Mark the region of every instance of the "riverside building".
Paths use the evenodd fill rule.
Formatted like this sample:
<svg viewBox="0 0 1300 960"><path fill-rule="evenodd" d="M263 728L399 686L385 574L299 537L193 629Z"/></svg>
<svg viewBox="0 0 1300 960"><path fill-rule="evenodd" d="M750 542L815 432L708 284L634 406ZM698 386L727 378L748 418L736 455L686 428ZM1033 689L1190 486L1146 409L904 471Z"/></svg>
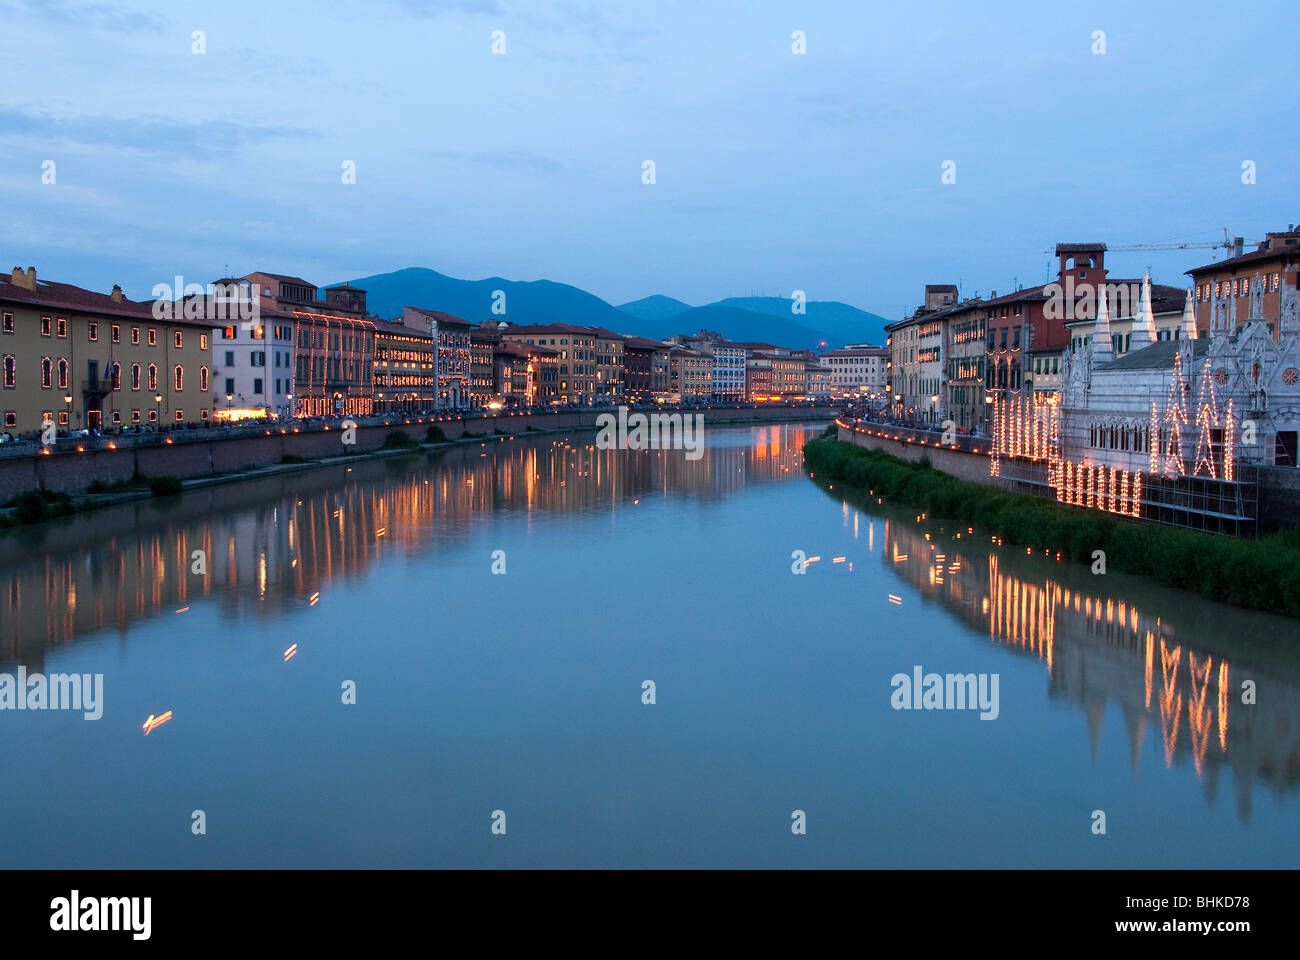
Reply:
<svg viewBox="0 0 1300 960"><path fill-rule="evenodd" d="M117 285L107 295L64 283L39 280L35 267L0 276L0 432L15 433L40 430L47 419L60 430L105 429L205 421L211 418L211 326L208 322L156 318L158 314L172 316L174 303L162 301L131 301Z"/></svg>

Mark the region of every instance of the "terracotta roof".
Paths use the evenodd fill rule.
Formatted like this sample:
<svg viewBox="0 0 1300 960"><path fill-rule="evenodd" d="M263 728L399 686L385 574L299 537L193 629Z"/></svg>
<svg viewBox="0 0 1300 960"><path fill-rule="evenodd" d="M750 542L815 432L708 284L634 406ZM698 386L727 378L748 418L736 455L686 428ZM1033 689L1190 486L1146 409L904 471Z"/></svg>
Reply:
<svg viewBox="0 0 1300 960"><path fill-rule="evenodd" d="M995 298L982 301L981 304L986 307L1006 305L1017 303L1024 303L1039 302L1047 300L1049 296L1044 292L1045 284L1016 291L1012 293Z"/></svg>
<svg viewBox="0 0 1300 960"><path fill-rule="evenodd" d="M268 277L279 281L302 285L312 288L313 290L317 289L315 284L302 278L291 276L265 272L266 271L253 271L244 278L239 279L246 279L254 275L259 275Z"/></svg>
<svg viewBox="0 0 1300 960"><path fill-rule="evenodd" d="M1081 252L1087 252L1106 251L1107 247L1105 243L1096 242L1092 243L1058 243L1056 246L1056 255Z"/></svg>
<svg viewBox="0 0 1300 960"><path fill-rule="evenodd" d="M1194 277L1212 271L1235 270L1239 267L1247 267L1285 258L1300 259L1300 243L1290 244L1273 244L1267 249L1255 251L1221 261L1190 269L1185 273Z"/></svg>
<svg viewBox="0 0 1300 960"><path fill-rule="evenodd" d="M501 332L508 334L526 336L548 334L562 334L594 336L606 339L626 340L625 336L601 327L564 324L531 324L529 325L514 325Z"/></svg>
<svg viewBox="0 0 1300 960"><path fill-rule="evenodd" d="M874 348L841 348L825 352L820 355L822 358L833 357L841 357L886 356L889 352L884 348Z"/></svg>
<svg viewBox="0 0 1300 960"><path fill-rule="evenodd" d="M377 332L384 332L420 338L433 342L430 333L404 325L400 322L380 319L371 319Z"/></svg>
<svg viewBox="0 0 1300 960"><path fill-rule="evenodd" d="M441 324L463 325L468 328L474 328L475 324L456 316L440 311L411 307L407 306L403 310L410 310L425 316L436 320Z"/></svg>
<svg viewBox="0 0 1300 960"><path fill-rule="evenodd" d="M73 285L37 279L35 291L13 283L4 274L0 274L0 300L46 309L52 312L76 313L154 321L153 310L154 301L133 301L124 297L115 301L111 295L88 290ZM210 330L220 324L212 321L190 320L177 317L160 322L176 323ZM173 317L178 314L177 304L172 306Z"/></svg>
<svg viewBox="0 0 1300 960"><path fill-rule="evenodd" d="M374 327L377 323L384 322L379 317L363 317L355 315L342 315L322 310L295 308L286 315L293 318L311 317L324 319L328 322L335 321L341 324L346 323L359 324ZM283 315L275 311L262 311L263 316L270 316Z"/></svg>
<svg viewBox="0 0 1300 960"><path fill-rule="evenodd" d="M625 336L625 349L637 349L644 350L648 349L661 350L665 350L669 349L669 345L642 337L641 336Z"/></svg>
<svg viewBox="0 0 1300 960"><path fill-rule="evenodd" d="M987 301L975 298L968 299L939 309L916 313L901 320L886 324L884 328L887 332L910 325L942 318L964 312L973 308L981 308L994 301ZM1004 302L1000 297L997 302Z"/></svg>

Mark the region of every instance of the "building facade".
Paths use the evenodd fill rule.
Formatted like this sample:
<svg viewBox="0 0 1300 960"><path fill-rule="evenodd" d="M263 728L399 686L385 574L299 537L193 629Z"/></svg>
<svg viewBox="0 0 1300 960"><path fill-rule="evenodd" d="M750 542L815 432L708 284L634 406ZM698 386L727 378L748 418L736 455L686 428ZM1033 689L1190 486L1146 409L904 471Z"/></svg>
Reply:
<svg viewBox="0 0 1300 960"><path fill-rule="evenodd" d="M398 322L375 320L374 380L375 413L424 413L434 411L436 402L436 352L432 335Z"/></svg>
<svg viewBox="0 0 1300 960"><path fill-rule="evenodd" d="M945 415L963 433L984 433L987 429L988 407L985 380L986 353L985 349L987 314L983 301L976 298L961 303L950 311L945 324Z"/></svg>
<svg viewBox="0 0 1300 960"><path fill-rule="evenodd" d="M1259 311L1267 318L1279 317L1286 289L1300 289L1300 231L1290 224L1286 231L1269 232L1256 250L1187 271L1193 279L1197 329L1207 335L1214 331L1236 332L1241 317L1247 316L1250 300L1258 291L1260 298ZM1280 340L1280 327L1276 327L1273 334Z"/></svg>
<svg viewBox="0 0 1300 960"><path fill-rule="evenodd" d="M501 339L549 347L558 352L559 402L564 405L584 405L617 403L623 400L625 379L625 337L604 328L563 324L543 324L539 325L513 325L501 329Z"/></svg>
<svg viewBox="0 0 1300 960"><path fill-rule="evenodd" d="M14 435L41 430L46 419L62 431L102 430L208 421L211 417L211 324L155 317L177 315L176 304L162 301L135 302L126 298L118 286L107 294L37 279L35 267L0 278L0 430Z"/></svg>
<svg viewBox="0 0 1300 960"><path fill-rule="evenodd" d="M829 370L831 396L838 398L882 398L886 382L888 351L882 348L871 346L852 346L822 353L818 361Z"/></svg>
<svg viewBox="0 0 1300 960"><path fill-rule="evenodd" d="M712 398L712 358L704 353L681 346L670 346L668 354L670 388L668 393L671 399L687 402L707 400Z"/></svg>
<svg viewBox="0 0 1300 960"><path fill-rule="evenodd" d="M459 411L469 409L471 400L472 360L471 334L474 324L448 313L406 306L403 310L402 323L414 329L428 330L434 343L437 386L435 409L445 411Z"/></svg>
<svg viewBox="0 0 1300 960"><path fill-rule="evenodd" d="M374 319L366 311L366 292L347 284L325 290L325 298L320 300L316 286L301 278L256 271L245 276L220 281L250 290L257 299L260 329L237 324L223 328L219 356L221 373L215 394L235 410L240 384L248 386L242 393L253 406L244 409L291 407L295 416L369 415L373 410ZM282 336L292 327L292 343ZM255 389L260 378L264 393L259 395ZM224 390L229 379L235 390ZM272 393L278 379L280 390ZM270 395L265 402L257 398Z"/></svg>
<svg viewBox="0 0 1300 960"><path fill-rule="evenodd" d="M470 397L471 407L479 408L485 407L492 403L501 401L500 384L497 379L498 371L494 355L501 341L496 322L484 321L470 330L471 360Z"/></svg>
<svg viewBox="0 0 1300 960"><path fill-rule="evenodd" d="M296 337L296 325L280 310L274 318L260 316L262 289L293 278L273 278L267 274L256 274L246 278L223 278L212 285L221 301L231 306L246 302L258 302L260 314L244 322L235 319L235 310L226 309L227 320L214 329L212 347L212 403L215 419L226 422L265 417L285 418L295 415L294 389ZM311 291L310 298L316 293L305 281L295 281Z"/></svg>
<svg viewBox="0 0 1300 960"><path fill-rule="evenodd" d="M669 348L666 344L640 337L628 336L625 340L626 395L629 402L651 402L667 397L670 391Z"/></svg>
<svg viewBox="0 0 1300 960"><path fill-rule="evenodd" d="M805 397L810 400L829 400L832 394L831 389L831 369L817 361L811 361L805 363Z"/></svg>
<svg viewBox="0 0 1300 960"><path fill-rule="evenodd" d="M1262 270L1250 277L1250 291L1233 329L1212 325L1207 336L1199 336L1195 289L1187 291L1180 337L1146 341L1123 356L1115 357L1105 314L1098 318L1096 335L1068 358L1061 414L1062 460L1134 475L1236 480L1241 466L1294 468L1297 464L1297 439L1300 429L1300 288L1280 286L1271 311L1265 300L1266 276Z"/></svg>
<svg viewBox="0 0 1300 960"><path fill-rule="evenodd" d="M923 307L911 316L886 326L889 355L889 407L891 415L897 419L938 424L946 417L944 378L944 347L947 310L928 311Z"/></svg>

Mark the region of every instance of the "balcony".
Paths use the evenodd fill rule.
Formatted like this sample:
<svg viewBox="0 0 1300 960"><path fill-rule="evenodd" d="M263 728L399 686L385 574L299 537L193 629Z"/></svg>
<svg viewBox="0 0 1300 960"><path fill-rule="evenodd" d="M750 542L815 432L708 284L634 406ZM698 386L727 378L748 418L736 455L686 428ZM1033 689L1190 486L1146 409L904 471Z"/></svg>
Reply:
<svg viewBox="0 0 1300 960"><path fill-rule="evenodd" d="M113 391L113 381L110 379L99 379L97 380L84 380L81 387L83 394L91 396L103 396Z"/></svg>

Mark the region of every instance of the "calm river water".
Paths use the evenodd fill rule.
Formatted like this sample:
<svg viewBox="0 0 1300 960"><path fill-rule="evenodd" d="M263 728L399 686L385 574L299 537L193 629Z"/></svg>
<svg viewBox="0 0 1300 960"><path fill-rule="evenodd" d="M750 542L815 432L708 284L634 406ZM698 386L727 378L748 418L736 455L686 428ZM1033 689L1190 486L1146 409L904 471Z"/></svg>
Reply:
<svg viewBox="0 0 1300 960"><path fill-rule="evenodd" d="M822 425L709 427L705 457L691 462L679 451L596 451L593 433L521 438L303 472L107 509L74 520L0 536L0 673L103 675L102 718L54 710L0 710L4 867L629 866L668 867L1293 866L1300 861L1300 623L1215 605L1172 590L995 545L976 531L935 525L904 506L842 496L804 473L800 450ZM969 709L894 710L892 677L922 671L998 676L996 720ZM794 575L792 552L820 558ZM1243 681L1255 683L1255 704L1242 703ZM1106 835L1094 835L1095 810L1105 812ZM142 724L172 711L146 735Z"/></svg>

